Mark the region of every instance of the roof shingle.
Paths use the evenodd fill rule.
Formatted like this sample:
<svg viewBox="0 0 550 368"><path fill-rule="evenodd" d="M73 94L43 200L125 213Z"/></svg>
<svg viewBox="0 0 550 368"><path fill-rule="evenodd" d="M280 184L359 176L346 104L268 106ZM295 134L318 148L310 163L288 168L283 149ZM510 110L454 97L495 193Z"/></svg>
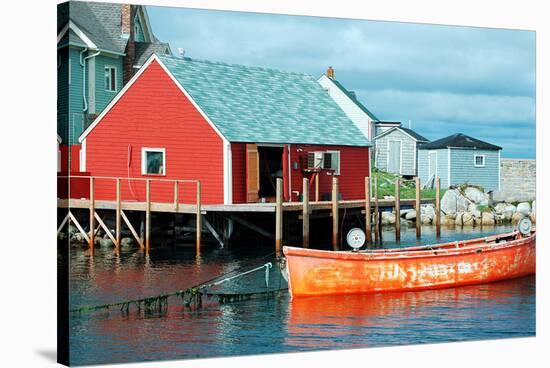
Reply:
<svg viewBox="0 0 550 368"><path fill-rule="evenodd" d="M421 149L438 149L451 147L468 148L476 149L495 150L500 150L503 148L471 137L461 133L457 133L423 145L418 148Z"/></svg>

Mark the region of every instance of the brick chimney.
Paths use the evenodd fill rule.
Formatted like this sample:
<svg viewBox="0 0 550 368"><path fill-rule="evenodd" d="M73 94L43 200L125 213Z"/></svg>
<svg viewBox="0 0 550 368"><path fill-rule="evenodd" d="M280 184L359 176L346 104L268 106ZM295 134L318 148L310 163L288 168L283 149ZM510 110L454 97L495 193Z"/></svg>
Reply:
<svg viewBox="0 0 550 368"><path fill-rule="evenodd" d="M329 66L326 72L326 76L332 79L334 79L334 68L333 70L332 66Z"/></svg>
<svg viewBox="0 0 550 368"><path fill-rule="evenodd" d="M131 32L132 29L131 4L121 4L121 34L125 36L129 36Z"/></svg>

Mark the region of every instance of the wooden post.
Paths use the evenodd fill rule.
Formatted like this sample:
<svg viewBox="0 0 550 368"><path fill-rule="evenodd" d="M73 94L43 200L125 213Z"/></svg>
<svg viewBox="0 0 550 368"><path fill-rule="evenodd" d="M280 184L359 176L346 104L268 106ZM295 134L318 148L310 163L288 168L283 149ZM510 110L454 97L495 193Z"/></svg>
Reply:
<svg viewBox="0 0 550 368"><path fill-rule="evenodd" d="M415 199L416 221L416 235L417 239L421 239L421 198L420 183L420 179L419 177L415 177L415 181L416 195Z"/></svg>
<svg viewBox="0 0 550 368"><path fill-rule="evenodd" d="M196 249L197 253L200 253L201 244L202 228L201 202L201 182L197 180L196 187Z"/></svg>
<svg viewBox="0 0 550 368"><path fill-rule="evenodd" d="M179 182L177 179L174 184L174 209L177 213L179 210Z"/></svg>
<svg viewBox="0 0 550 368"><path fill-rule="evenodd" d="M395 221L396 241L400 241L400 179L396 177L395 184Z"/></svg>
<svg viewBox="0 0 550 368"><path fill-rule="evenodd" d="M366 244L370 244L372 240L371 227L371 204L370 183L370 179L369 177L365 177L365 224Z"/></svg>
<svg viewBox="0 0 550 368"><path fill-rule="evenodd" d="M282 245L283 225L283 210L282 206L283 198L283 190L282 188L283 182L281 178L276 178L276 216L275 220L276 224L275 235L275 247L276 255L280 255Z"/></svg>
<svg viewBox="0 0 550 368"><path fill-rule="evenodd" d="M94 177L90 177L90 196L89 209L90 213L89 214L89 225L90 229L89 242L90 250L93 255L94 251L95 229L95 198L94 181Z"/></svg>
<svg viewBox="0 0 550 368"><path fill-rule="evenodd" d="M319 202L319 173L316 173L315 178L315 201L318 202Z"/></svg>
<svg viewBox="0 0 550 368"><path fill-rule="evenodd" d="M436 236L439 237L441 233L441 223L440 196L440 177L436 177L436 194L435 209L436 215L435 213L436 227Z"/></svg>
<svg viewBox="0 0 550 368"><path fill-rule="evenodd" d="M302 213L303 221L303 248L309 248L309 240L310 236L309 227L309 178L303 178L303 209Z"/></svg>
<svg viewBox="0 0 550 368"><path fill-rule="evenodd" d="M375 175L374 180L374 203L375 225L375 241L378 242L380 241L380 230L381 232L380 223L380 217L378 201L378 179Z"/></svg>
<svg viewBox="0 0 550 368"><path fill-rule="evenodd" d="M117 247L117 251L120 247L121 235L121 179L117 177L116 182L116 210L115 217L116 215L115 223L116 221L115 235L115 240L116 238L115 246Z"/></svg>
<svg viewBox="0 0 550 368"><path fill-rule="evenodd" d="M338 195L339 185L337 177L332 177L332 194L331 198L332 202L332 242L333 250L337 251L339 248L339 204Z"/></svg>
<svg viewBox="0 0 550 368"><path fill-rule="evenodd" d="M150 179L146 179L146 205L145 228L145 247L146 253L149 253L150 245L151 222L151 208L150 189L151 183Z"/></svg>

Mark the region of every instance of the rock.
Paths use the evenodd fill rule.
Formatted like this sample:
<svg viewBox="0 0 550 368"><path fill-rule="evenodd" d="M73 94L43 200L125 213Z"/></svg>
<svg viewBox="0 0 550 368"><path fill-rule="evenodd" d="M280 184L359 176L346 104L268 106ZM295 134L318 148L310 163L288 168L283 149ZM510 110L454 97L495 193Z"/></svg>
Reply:
<svg viewBox="0 0 550 368"><path fill-rule="evenodd" d="M95 237L94 240L94 246L96 247L100 247L101 245L101 240L103 240L102 238L98 236L99 237Z"/></svg>
<svg viewBox="0 0 550 368"><path fill-rule="evenodd" d="M495 223L495 219L493 214L489 212L485 212L482 214L481 221L482 225L494 225Z"/></svg>
<svg viewBox="0 0 550 368"><path fill-rule="evenodd" d="M473 215L468 212L464 212L462 216L462 225L465 226L473 226L474 224L474 219Z"/></svg>
<svg viewBox="0 0 550 368"><path fill-rule="evenodd" d="M532 212L534 214L536 214L536 202L535 199L532 203L531 213Z"/></svg>
<svg viewBox="0 0 550 368"><path fill-rule="evenodd" d="M441 225L446 226L454 226L455 224L455 215L442 215L441 220Z"/></svg>
<svg viewBox="0 0 550 368"><path fill-rule="evenodd" d="M441 200L441 209L444 213L449 214L453 214L459 212L463 212L467 210L469 203L468 199L463 196L457 189L450 189L446 191Z"/></svg>
<svg viewBox="0 0 550 368"><path fill-rule="evenodd" d="M518 204L516 211L526 216L530 214L531 210L530 204L527 202L523 202Z"/></svg>
<svg viewBox="0 0 550 368"><path fill-rule="evenodd" d="M432 222L432 218L430 216L423 214L422 213L420 218L421 220L422 225L423 224L431 224Z"/></svg>
<svg viewBox="0 0 550 368"><path fill-rule="evenodd" d="M432 205L429 205L421 207L421 214L428 216L432 219L435 217L435 207Z"/></svg>
<svg viewBox="0 0 550 368"><path fill-rule="evenodd" d="M123 237L120 241L120 243L121 247L125 247L126 248L131 247L135 245L134 239L129 237Z"/></svg>
<svg viewBox="0 0 550 368"><path fill-rule="evenodd" d="M66 239L67 235L65 232L59 232L57 237L59 241L60 240L61 241Z"/></svg>
<svg viewBox="0 0 550 368"><path fill-rule="evenodd" d="M85 239L83 235L79 232L76 232L71 239L72 242L79 243L84 243L85 241Z"/></svg>
<svg viewBox="0 0 550 368"><path fill-rule="evenodd" d="M519 212L516 212L512 215L511 220L513 224L517 224L525 215L523 213Z"/></svg>
<svg viewBox="0 0 550 368"><path fill-rule="evenodd" d="M69 236L71 236L78 232L78 229L76 227L71 224L69 224L68 228L68 232Z"/></svg>
<svg viewBox="0 0 550 368"><path fill-rule="evenodd" d="M417 211L413 210L409 212L408 212L405 217L406 220L411 220L416 219L416 212Z"/></svg>
<svg viewBox="0 0 550 368"><path fill-rule="evenodd" d="M499 203L495 205L494 209L496 214L502 214L505 210L508 205L509 204L503 203Z"/></svg>
<svg viewBox="0 0 550 368"><path fill-rule="evenodd" d="M531 213L529 217L532 223L535 224L536 224L536 215L535 213Z"/></svg>
<svg viewBox="0 0 550 368"><path fill-rule="evenodd" d="M463 212L460 212L456 214L455 220L455 224L458 226L462 226L463 222L462 224L463 213L464 214Z"/></svg>
<svg viewBox="0 0 550 368"><path fill-rule="evenodd" d="M483 192L483 191L478 188L474 187L465 187L464 192L465 196L471 201L478 204L487 205L489 200L489 196Z"/></svg>
<svg viewBox="0 0 550 368"><path fill-rule="evenodd" d="M474 203L473 203L468 206L468 212L474 216L474 217L479 218L481 217L481 212L478 208L478 205Z"/></svg>
<svg viewBox="0 0 550 368"><path fill-rule="evenodd" d="M400 217L404 217L405 218L407 213L411 212L412 210L413 212L416 210L412 209L403 209L405 210L400 210Z"/></svg>
<svg viewBox="0 0 550 368"><path fill-rule="evenodd" d="M114 244L110 238L101 238L100 241L100 246L103 248L110 248L114 246Z"/></svg>
<svg viewBox="0 0 550 368"><path fill-rule="evenodd" d="M389 212L383 211L381 217L381 221L382 225L390 225L395 224L396 220L395 218L395 214L393 212Z"/></svg>
<svg viewBox="0 0 550 368"><path fill-rule="evenodd" d="M382 199L389 200L395 200L395 197L391 195L387 195L382 197L384 198Z"/></svg>

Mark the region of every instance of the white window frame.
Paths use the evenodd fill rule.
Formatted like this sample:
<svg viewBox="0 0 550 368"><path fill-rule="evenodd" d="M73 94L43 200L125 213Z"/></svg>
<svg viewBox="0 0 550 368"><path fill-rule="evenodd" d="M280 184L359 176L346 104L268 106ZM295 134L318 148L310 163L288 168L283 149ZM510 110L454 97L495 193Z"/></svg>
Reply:
<svg viewBox="0 0 550 368"><path fill-rule="evenodd" d="M149 176L149 175L156 176L166 176L166 149L164 148L158 148L142 147L141 164L141 174ZM163 154L163 173L159 174L153 173L147 173L147 167L146 163L147 163L146 157L148 152L159 152Z"/></svg>
<svg viewBox="0 0 550 368"><path fill-rule="evenodd" d="M114 90L111 90L110 87L113 83L109 83L109 86L105 85L104 86L105 91L108 92L117 92L118 90L118 84L117 80L118 76L118 71L116 66L112 65L105 65L104 68L104 83L106 82L105 75L105 71L112 69L114 70ZM109 77L110 79L112 75L109 71Z"/></svg>
<svg viewBox="0 0 550 368"><path fill-rule="evenodd" d="M340 151L336 150L327 150L326 153L330 153L332 155L337 155L338 157L338 164L337 168L330 168L334 170L333 173L335 175L340 175L341 162L340 157L341 159ZM334 161L333 158L332 160L331 158L331 165ZM324 166L324 163L323 164Z"/></svg>
<svg viewBox="0 0 550 368"><path fill-rule="evenodd" d="M486 165L486 155L476 154L474 154L474 167L485 167ZM476 164L478 156L479 157L481 157L483 163L480 165Z"/></svg>

